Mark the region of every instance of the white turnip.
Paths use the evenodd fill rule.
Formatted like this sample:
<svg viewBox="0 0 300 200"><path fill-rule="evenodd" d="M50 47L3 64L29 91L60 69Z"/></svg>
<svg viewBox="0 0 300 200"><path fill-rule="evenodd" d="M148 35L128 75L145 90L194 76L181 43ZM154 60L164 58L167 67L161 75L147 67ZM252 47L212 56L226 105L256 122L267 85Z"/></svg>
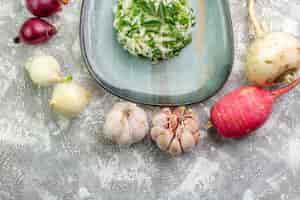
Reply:
<svg viewBox="0 0 300 200"><path fill-rule="evenodd" d="M253 82L261 86L268 86L273 84L279 77L288 72L297 69L300 65L300 41L296 37L291 34L283 32L266 32L256 18L254 8L255 4L255 0L248 0L249 18L252 23L255 30L255 34L256 38L251 44L248 51L246 59L246 74L248 79Z"/></svg>

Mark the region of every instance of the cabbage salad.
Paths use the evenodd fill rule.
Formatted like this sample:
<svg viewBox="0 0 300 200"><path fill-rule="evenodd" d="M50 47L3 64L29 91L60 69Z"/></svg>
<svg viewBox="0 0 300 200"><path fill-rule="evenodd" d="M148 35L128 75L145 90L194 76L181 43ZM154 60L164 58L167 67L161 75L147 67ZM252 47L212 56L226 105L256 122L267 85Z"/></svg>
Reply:
<svg viewBox="0 0 300 200"><path fill-rule="evenodd" d="M114 10L115 15L114 22L114 28L116 28L118 40L128 52L134 55L149 58L154 61L165 59L178 55L182 49L192 41L192 33L191 35L192 28L195 23L195 15L187 0L118 0L117 4Z"/></svg>

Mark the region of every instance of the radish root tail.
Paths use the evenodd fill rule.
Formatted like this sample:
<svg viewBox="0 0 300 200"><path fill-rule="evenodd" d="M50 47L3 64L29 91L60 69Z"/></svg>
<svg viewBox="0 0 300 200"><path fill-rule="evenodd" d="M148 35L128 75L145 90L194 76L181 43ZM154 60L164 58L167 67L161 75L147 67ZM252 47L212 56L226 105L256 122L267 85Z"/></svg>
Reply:
<svg viewBox="0 0 300 200"><path fill-rule="evenodd" d="M262 26L257 19L255 9L255 0L248 0L248 9L250 21L252 24L255 30L255 35L258 36L262 36L265 32L265 31Z"/></svg>
<svg viewBox="0 0 300 200"><path fill-rule="evenodd" d="M299 85L300 83L300 78L297 78L296 80L284 87L276 90L272 91L272 95L275 97L273 98L277 98L288 92L292 89Z"/></svg>
<svg viewBox="0 0 300 200"><path fill-rule="evenodd" d="M213 121L208 121L207 123L202 126L204 127L200 127L206 130L213 128L214 126L212 122Z"/></svg>

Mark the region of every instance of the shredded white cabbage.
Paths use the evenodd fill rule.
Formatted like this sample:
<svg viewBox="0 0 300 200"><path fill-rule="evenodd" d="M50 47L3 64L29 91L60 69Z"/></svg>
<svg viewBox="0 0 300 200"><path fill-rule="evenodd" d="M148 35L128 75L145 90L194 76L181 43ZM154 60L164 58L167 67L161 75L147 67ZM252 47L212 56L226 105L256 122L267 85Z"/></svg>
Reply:
<svg viewBox="0 0 300 200"><path fill-rule="evenodd" d="M118 40L128 52L132 54L149 58L155 61L172 57L178 55L182 48L183 48L192 41L191 31L192 27L195 23L195 17L191 8L186 0L119 0L115 9L115 15L114 26L117 32Z"/></svg>

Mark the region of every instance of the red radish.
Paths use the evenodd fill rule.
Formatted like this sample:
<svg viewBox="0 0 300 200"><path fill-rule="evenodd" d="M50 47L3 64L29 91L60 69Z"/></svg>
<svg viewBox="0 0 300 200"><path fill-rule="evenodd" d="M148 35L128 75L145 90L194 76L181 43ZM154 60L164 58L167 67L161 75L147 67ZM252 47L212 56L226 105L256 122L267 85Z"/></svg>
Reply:
<svg viewBox="0 0 300 200"><path fill-rule="evenodd" d="M29 18L22 26L19 35L19 37L15 38L15 43L21 42L20 41L20 40L28 44L34 45L36 44L43 43L47 41L53 37L57 32L55 26L44 20L39 18Z"/></svg>
<svg viewBox="0 0 300 200"><path fill-rule="evenodd" d="M217 130L219 134L225 137L230 138L239 138L245 136L249 134L263 125L269 117L272 111L272 107L275 100L282 95L286 93L295 87L300 83L300 77L290 84L282 88L276 90L270 91L264 89L260 87L254 86L245 86L237 89L224 96L223 98L214 105L211 111L211 120L214 126Z"/></svg>
<svg viewBox="0 0 300 200"><path fill-rule="evenodd" d="M58 12L62 10L63 3L64 4L68 4L69 0L26 0L26 5L29 11L34 15L38 17L48 17L53 15Z"/></svg>

